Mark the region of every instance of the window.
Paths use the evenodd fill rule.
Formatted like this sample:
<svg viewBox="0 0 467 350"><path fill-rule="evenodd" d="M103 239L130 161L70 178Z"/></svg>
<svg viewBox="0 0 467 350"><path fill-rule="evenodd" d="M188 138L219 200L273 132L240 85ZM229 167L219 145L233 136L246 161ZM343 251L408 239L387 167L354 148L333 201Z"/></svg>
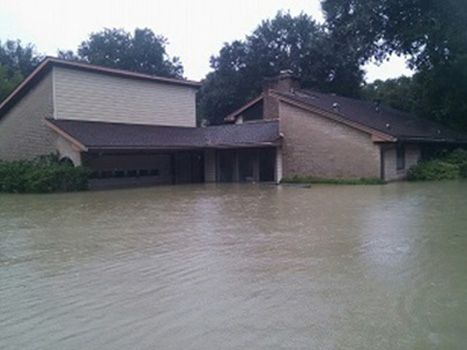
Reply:
<svg viewBox="0 0 467 350"><path fill-rule="evenodd" d="M400 145L400 144L396 146L396 169L399 170L404 170L405 168L405 149L404 145Z"/></svg>

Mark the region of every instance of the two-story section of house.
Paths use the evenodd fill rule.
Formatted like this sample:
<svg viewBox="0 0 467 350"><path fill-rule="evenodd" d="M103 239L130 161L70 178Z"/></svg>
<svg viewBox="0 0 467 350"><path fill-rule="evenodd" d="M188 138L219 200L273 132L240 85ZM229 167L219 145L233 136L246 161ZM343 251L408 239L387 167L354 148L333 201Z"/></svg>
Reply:
<svg viewBox="0 0 467 350"><path fill-rule="evenodd" d="M229 125L205 128L196 128L196 108L195 95L201 83L185 80L159 77L50 58L46 58L0 106L0 160L30 159L40 155L57 153L61 159L77 165L85 165L93 170L91 184L98 186L126 185L130 184L187 183L208 181L255 180L263 179L274 180L274 150L280 140L277 123L265 123L261 125ZM219 173L222 166L218 164L218 153L230 154L234 148L241 164L241 173Z"/></svg>

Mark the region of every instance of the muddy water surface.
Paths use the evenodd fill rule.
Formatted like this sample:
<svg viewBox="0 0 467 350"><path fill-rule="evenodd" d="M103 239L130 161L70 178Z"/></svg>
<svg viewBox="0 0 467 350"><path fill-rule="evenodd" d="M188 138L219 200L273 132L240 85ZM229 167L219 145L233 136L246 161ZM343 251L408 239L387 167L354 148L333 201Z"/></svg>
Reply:
<svg viewBox="0 0 467 350"><path fill-rule="evenodd" d="M447 182L419 184L402 183L383 186L313 186L309 189L255 185L187 186L49 195L0 195L0 349L465 349L467 345L467 182Z"/></svg>

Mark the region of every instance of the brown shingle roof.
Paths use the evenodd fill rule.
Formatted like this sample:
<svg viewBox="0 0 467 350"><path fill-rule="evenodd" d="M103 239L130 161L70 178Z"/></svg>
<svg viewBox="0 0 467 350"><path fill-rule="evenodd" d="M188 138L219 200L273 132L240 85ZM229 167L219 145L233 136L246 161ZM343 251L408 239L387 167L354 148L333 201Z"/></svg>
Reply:
<svg viewBox="0 0 467 350"><path fill-rule="evenodd" d="M457 142L467 142L467 135L453 130L434 122L382 105L377 106L372 102L359 100L328 94L313 92L298 91L294 93L290 92L287 93L275 91L272 93L284 101L315 108L322 111L333 114L346 120L372 129L394 137L402 141Z"/></svg>
<svg viewBox="0 0 467 350"><path fill-rule="evenodd" d="M263 122L251 124L231 125L225 125L201 128L162 126L129 124L68 120L46 119L49 124L79 143L89 149L183 149L206 148L249 147L255 147L263 145L272 145L280 141L278 122Z"/></svg>

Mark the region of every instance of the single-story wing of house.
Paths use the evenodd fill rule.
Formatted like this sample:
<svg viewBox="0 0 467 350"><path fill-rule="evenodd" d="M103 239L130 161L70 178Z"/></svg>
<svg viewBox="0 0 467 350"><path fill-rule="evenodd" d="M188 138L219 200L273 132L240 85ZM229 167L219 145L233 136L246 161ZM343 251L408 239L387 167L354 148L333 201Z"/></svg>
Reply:
<svg viewBox="0 0 467 350"><path fill-rule="evenodd" d="M287 72L283 72L280 76L267 81L260 96L225 118L225 122L242 124L268 120L277 120L282 141L281 146L277 148L279 169L279 178L286 177L303 176L319 178L379 178L385 181L392 181L404 179L409 168L423 159L428 159L438 149L450 149L467 145L467 134L455 131L439 124L371 101L366 101L300 89L299 80Z"/></svg>
<svg viewBox="0 0 467 350"><path fill-rule="evenodd" d="M376 104L325 94L301 90L296 79L291 74L283 74L267 82L261 95L227 117L225 126L196 127L196 109L195 96L200 83L192 81L159 77L57 59L48 57L0 104L0 160L26 159L55 152L62 159L76 166L85 165L93 170L91 185L97 187L144 184L172 184L210 182L279 181L284 177L302 176L342 178L359 177L378 177L388 181L404 178L409 167L415 164L426 154L439 145L454 147L467 143L467 136L431 122Z"/></svg>

